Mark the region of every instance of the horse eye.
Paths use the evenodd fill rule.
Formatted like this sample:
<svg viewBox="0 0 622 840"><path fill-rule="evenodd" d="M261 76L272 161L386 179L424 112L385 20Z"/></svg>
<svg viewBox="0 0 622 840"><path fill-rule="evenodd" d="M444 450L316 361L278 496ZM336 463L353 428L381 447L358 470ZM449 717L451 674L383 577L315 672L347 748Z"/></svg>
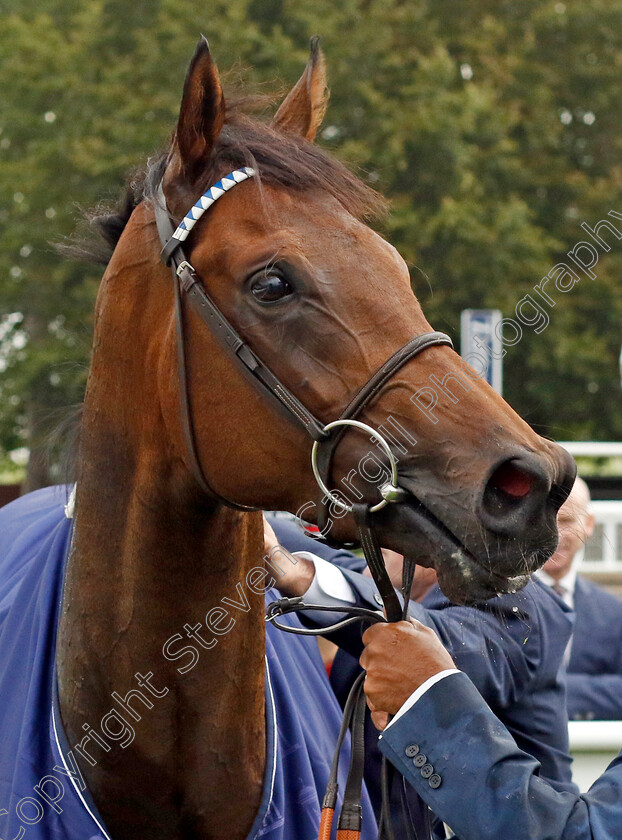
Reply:
<svg viewBox="0 0 622 840"><path fill-rule="evenodd" d="M252 280L250 285L250 289L255 299L262 303L272 303L283 299L293 294L294 290L288 281L278 274L273 274L261 273Z"/></svg>

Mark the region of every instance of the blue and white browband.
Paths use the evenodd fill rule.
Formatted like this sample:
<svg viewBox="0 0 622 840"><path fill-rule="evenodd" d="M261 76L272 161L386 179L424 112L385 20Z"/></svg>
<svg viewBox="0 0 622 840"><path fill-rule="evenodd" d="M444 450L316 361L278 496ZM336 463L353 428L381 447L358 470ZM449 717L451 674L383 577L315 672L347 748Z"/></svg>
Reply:
<svg viewBox="0 0 622 840"><path fill-rule="evenodd" d="M181 242L185 241L193 227L207 209L226 192L236 185L255 175L255 170L250 167L245 167L233 171L214 184L200 197L181 222L171 237Z"/></svg>

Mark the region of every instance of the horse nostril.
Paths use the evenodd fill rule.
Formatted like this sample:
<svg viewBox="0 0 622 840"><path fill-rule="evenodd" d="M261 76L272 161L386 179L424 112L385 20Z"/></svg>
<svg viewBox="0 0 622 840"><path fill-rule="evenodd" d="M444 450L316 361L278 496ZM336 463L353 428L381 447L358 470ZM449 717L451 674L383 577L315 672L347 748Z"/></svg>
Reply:
<svg viewBox="0 0 622 840"><path fill-rule="evenodd" d="M538 552L533 553L533 545L539 543L538 551L543 550L547 557L554 548L556 539L556 513L572 488L576 468L573 461L565 451L552 444L554 459L547 459L530 452L519 452L492 465L478 507L478 515L482 525L499 539L510 538L529 548L528 554L537 559Z"/></svg>
<svg viewBox="0 0 622 840"><path fill-rule="evenodd" d="M527 455L508 459L498 465L490 477L484 490L481 508L481 516L483 524L494 532L508 536L517 536L523 531L529 521L533 521L539 508L544 506L549 488L549 484L539 464Z"/></svg>
<svg viewBox="0 0 622 840"><path fill-rule="evenodd" d="M488 484L509 496L516 499L522 498L528 494L534 482L534 477L518 467L511 461L503 464L494 472Z"/></svg>

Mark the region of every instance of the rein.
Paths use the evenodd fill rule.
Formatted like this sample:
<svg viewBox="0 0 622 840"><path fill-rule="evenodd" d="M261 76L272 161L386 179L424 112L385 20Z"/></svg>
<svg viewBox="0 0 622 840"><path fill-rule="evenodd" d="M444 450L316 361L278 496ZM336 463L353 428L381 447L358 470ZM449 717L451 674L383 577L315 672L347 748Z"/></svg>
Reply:
<svg viewBox="0 0 622 840"><path fill-rule="evenodd" d="M256 386L301 426L313 441L312 466L315 477L323 493L319 517L320 529L324 531L330 502L353 514L364 555L383 601L388 621L398 621L407 617L409 595L416 563L405 558L402 588L404 599L402 605L387 573L372 520L372 514L389 504L404 501L409 495L398 483L397 461L384 437L372 427L356 419L389 381L409 361L432 346L453 346L451 339L444 333L433 331L415 337L394 353L365 383L336 421L324 424L281 382L254 352L220 310L204 288L197 273L187 258L182 246L196 223L212 204L237 184L255 176L255 170L245 166L224 176L201 196L177 227L173 227L161 182L154 203L155 218L162 247L161 259L172 268L175 302L180 406L189 467L201 489L209 496L236 510L255 510L225 499L210 486L198 458L191 397L187 373L184 304L184 297L224 347L251 376ZM327 488L334 456L340 441L350 427L358 428L374 437L389 458L392 479L379 488L381 499L376 504L360 503L347 504ZM337 798L337 772L339 751L349 725L352 732L352 757L337 834L339 840L355 840L361 832L361 788L363 779L365 699L362 676L354 684L348 700L322 812L319 840L328 840ZM327 608L305 604L302 598L283 598L270 605L266 618L282 630L318 636L356 621L376 622L385 620L381 613L361 608ZM329 628L318 630L286 627L275 621L279 616L308 609L325 609L347 613L349 617ZM394 837L388 812L389 773L385 761L383 767L383 810L379 828L390 840Z"/></svg>

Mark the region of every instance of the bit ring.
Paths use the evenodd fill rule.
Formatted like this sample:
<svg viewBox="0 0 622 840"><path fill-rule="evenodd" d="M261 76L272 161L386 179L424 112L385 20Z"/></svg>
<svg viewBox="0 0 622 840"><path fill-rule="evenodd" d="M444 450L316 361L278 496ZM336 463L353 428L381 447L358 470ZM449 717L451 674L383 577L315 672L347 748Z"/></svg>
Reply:
<svg viewBox="0 0 622 840"><path fill-rule="evenodd" d="M370 508L370 512L379 511L391 502L399 501L404 492L397 484L398 473L397 468L397 461L389 445L383 436L372 427L360 421L347 419L339 419L329 423L324 427L324 431L328 432L337 427L352 426L368 433L377 441L389 459L391 470L391 480L380 487L381 500ZM348 512L352 512L352 506L346 503L327 488L319 472L317 464L317 452L320 441L314 441L311 456L311 462L314 475L319 487L324 493L335 505Z"/></svg>

